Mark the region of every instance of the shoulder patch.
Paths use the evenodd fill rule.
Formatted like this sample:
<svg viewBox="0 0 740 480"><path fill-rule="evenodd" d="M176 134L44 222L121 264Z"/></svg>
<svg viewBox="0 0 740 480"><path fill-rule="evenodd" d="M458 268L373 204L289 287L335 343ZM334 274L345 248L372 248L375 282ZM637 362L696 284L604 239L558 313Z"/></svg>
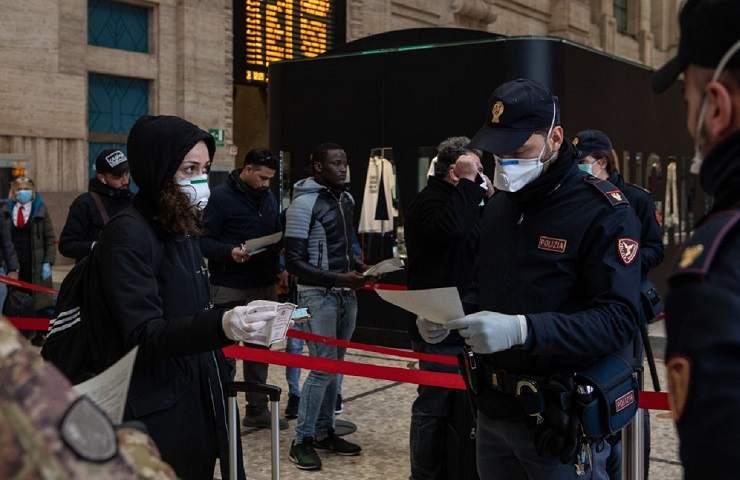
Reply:
<svg viewBox="0 0 740 480"><path fill-rule="evenodd" d="M583 176L585 182L591 185L605 197L612 207L615 207L622 204L629 205L629 202L623 192L609 182L604 180L599 179L590 175Z"/></svg>
<svg viewBox="0 0 740 480"><path fill-rule="evenodd" d="M740 223L740 210L729 210L712 215L698 228L682 248L671 277L682 275L696 275L703 277L708 273L721 244L731 230Z"/></svg>

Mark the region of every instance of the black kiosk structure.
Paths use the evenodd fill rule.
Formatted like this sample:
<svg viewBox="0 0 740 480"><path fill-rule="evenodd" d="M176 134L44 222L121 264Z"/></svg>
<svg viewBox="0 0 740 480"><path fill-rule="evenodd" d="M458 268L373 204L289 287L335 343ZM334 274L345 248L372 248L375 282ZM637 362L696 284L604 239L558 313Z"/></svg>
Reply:
<svg viewBox="0 0 740 480"><path fill-rule="evenodd" d="M628 181L652 190L659 211L663 212L667 180L676 185L677 201L670 202L670 224L666 234L666 261L651 275L661 291L665 289L665 279L677 247L708 207L710 199L703 196L696 177L688 173L689 159L694 149L685 127L685 113L679 84L658 97L650 88L651 69L562 39L543 37L504 37L484 32L455 29L415 29L387 33L348 43L315 58L275 63L269 69L269 123L270 148L283 154L281 192L286 206L291 185L308 174L310 152L315 145L330 140L346 148L351 168L351 190L357 202L359 215L370 156L379 151L395 166L398 197L396 225L397 237L401 237L405 209L426 183L426 173L438 142L450 136L461 135L472 136L490 114L486 107L489 94L502 82L521 77L531 78L549 87L560 99L562 125L568 138L583 129L596 128L609 133L620 160L620 169ZM355 340L391 346L409 347L406 330L411 314L383 302L373 291L358 292L360 308ZM402 273L383 281L401 285L406 284ZM492 159L483 159L486 169L493 169ZM391 256L392 248L384 248L380 255ZM675 178L667 173L675 168Z"/></svg>

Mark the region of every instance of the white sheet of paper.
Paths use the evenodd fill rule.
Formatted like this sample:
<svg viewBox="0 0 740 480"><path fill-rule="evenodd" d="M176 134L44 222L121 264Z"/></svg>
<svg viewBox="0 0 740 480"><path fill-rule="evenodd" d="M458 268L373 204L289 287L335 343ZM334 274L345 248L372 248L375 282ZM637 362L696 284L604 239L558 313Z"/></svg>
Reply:
<svg viewBox="0 0 740 480"><path fill-rule="evenodd" d="M382 299L403 309L436 323L444 324L452 320L464 317L462 303L457 289L453 287L421 290L407 290L401 291L377 289L375 290Z"/></svg>
<svg viewBox="0 0 740 480"><path fill-rule="evenodd" d="M269 246L279 242L282 238L282 232L276 232L276 233L269 235L253 239L247 240L243 245L247 252L251 255L259 253L265 250L267 246Z"/></svg>
<svg viewBox="0 0 740 480"><path fill-rule="evenodd" d="M364 272L363 275L367 277L374 276L378 276L384 274L390 273L401 270L405 267L404 266L402 260L398 258L392 258L381 261Z"/></svg>
<svg viewBox="0 0 740 480"><path fill-rule="evenodd" d="M138 349L138 345L105 371L90 379L73 387L80 395L86 395L98 405L109 417L114 424L118 424L122 422L129 386Z"/></svg>

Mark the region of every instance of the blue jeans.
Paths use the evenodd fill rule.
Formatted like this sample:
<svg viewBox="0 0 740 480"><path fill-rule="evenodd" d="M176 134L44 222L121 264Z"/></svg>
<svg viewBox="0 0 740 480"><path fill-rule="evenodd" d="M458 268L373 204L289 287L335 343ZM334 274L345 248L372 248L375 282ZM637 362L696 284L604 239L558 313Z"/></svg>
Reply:
<svg viewBox="0 0 740 480"><path fill-rule="evenodd" d="M481 479L490 480L607 480L606 463L611 447L606 441L592 450L593 465L590 474L578 478L574 465L560 463L558 458L540 456L536 451L533 431L524 421L508 420L492 420L479 411L477 427L477 455L478 471Z"/></svg>
<svg viewBox="0 0 740 480"><path fill-rule="evenodd" d="M298 304L302 307L309 307L312 317L303 328L313 334L347 340L351 339L356 324L357 302L354 291L347 291L319 289L298 292ZM301 443L303 439L309 437L319 440L325 438L330 430L334 428L334 414L337 391L337 374L312 370L303 383L296 430L296 443ZM345 352L345 348L308 342L309 356L339 360L343 360Z"/></svg>
<svg viewBox="0 0 740 480"><path fill-rule="evenodd" d="M288 384L289 395L294 396L300 396L301 392L300 387L300 383L301 369L296 367L286 367L286 380ZM293 354L301 354L304 347L304 340L288 337L286 345L286 352ZM295 328L301 328L296 324Z"/></svg>
<svg viewBox="0 0 740 480"><path fill-rule="evenodd" d="M417 390L418 395L412 406L412 412L410 430L410 459L412 480L441 480L453 477L452 472L447 472L448 458L448 440L449 424L454 424L455 408L459 406L461 395L450 389L420 385ZM412 347L415 352L455 356L462 351L462 345L446 344L431 344L421 341L412 341ZM453 373L459 373L458 367L430 362L420 361L420 370ZM461 407L468 408L465 402Z"/></svg>

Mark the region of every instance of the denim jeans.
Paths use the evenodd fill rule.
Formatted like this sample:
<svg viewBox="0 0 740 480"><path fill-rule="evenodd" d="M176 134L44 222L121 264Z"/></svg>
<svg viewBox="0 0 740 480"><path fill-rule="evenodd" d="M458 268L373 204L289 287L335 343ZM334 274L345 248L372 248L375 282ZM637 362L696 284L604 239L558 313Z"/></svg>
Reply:
<svg viewBox="0 0 740 480"><path fill-rule="evenodd" d="M288 384L289 395L294 396L300 396L301 392L300 387L300 383L301 369L296 367L286 367L286 380ZM288 337L286 344L286 352L293 354L302 354L304 347L304 340ZM302 328L297 324L292 328Z"/></svg>
<svg viewBox="0 0 740 480"><path fill-rule="evenodd" d="M574 465L561 463L558 458L540 456L536 451L533 431L524 421L508 420L492 420L479 411L477 429L477 453L478 471L481 479L490 480L607 480L606 462L611 450L610 444L605 441L598 447L592 448L593 462L591 472L583 477L578 477Z"/></svg>
<svg viewBox="0 0 740 480"><path fill-rule="evenodd" d="M309 307L312 317L304 327L307 332L323 336L347 340L351 339L356 324L357 304L355 291L312 289L298 292L298 304L302 307ZM305 380L302 389L296 431L296 443L301 443L304 438L310 437L319 440L325 438L329 430L334 428L334 414L337 391L337 374L312 370ZM342 360L345 353L345 348L308 342L309 356Z"/></svg>
<svg viewBox="0 0 740 480"><path fill-rule="evenodd" d="M412 412L410 430L410 448L411 480L444 480L454 477L453 472L448 472L447 437L449 430L449 425L453 421L456 396L456 391L448 389L421 385L417 389L418 395L412 406ZM462 351L462 345L446 344L431 344L420 341L412 341L412 347L415 352L455 356ZM458 373L459 369L455 366L439 364L431 362L421 361L419 366L421 370L451 373Z"/></svg>

